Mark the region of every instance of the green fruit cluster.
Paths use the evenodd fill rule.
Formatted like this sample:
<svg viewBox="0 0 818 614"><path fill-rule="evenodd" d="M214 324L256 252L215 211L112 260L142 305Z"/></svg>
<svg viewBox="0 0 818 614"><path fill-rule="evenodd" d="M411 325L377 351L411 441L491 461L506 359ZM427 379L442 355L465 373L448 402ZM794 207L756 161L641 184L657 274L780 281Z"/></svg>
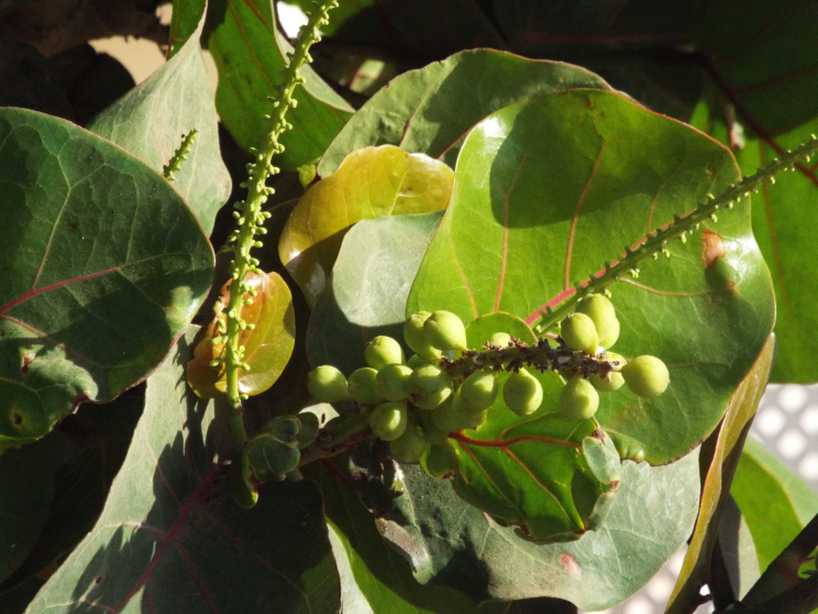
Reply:
<svg viewBox="0 0 818 614"><path fill-rule="evenodd" d="M570 350L580 351L611 364L613 368L603 376L596 373L587 378L577 376L569 377L560 397L560 411L568 417L587 420L596 414L600 401L598 392L611 392L619 390L626 383L633 392L642 397L651 398L661 395L669 385L669 373L665 364L658 358L645 355L627 361L624 357L609 350L619 338L621 327L612 302L602 294L591 294L580 301L575 312L563 320L560 325L560 338Z"/></svg>
<svg viewBox="0 0 818 614"><path fill-rule="evenodd" d="M668 387L669 377L665 364L653 356L641 356L630 361L608 350L619 338L620 326L612 303L603 295L590 295L580 302L577 311L563 320L560 332L562 343L557 349L547 346L525 346L505 332L495 332L481 350L469 350L464 322L455 314L447 311L421 312L411 315L404 324L404 343L415 353L407 358L400 341L388 336L377 336L368 343L364 351L365 366L353 371L347 379L336 367L322 364L308 374L308 389L314 400L335 403L353 402L364 415L373 434L390 445L393 457L402 462L419 463L431 475L444 478L457 468L457 454L449 442L449 435L464 429L477 429L485 422L488 412L500 395L507 408L521 416L530 416L542 408L544 396L542 384L523 364L542 365L528 358L519 360L520 352L543 348L565 358L565 349L569 349L568 359L580 365L566 369L557 362L555 368L567 378L559 403L559 412L573 420L588 420L596 414L600 402L599 391L616 391L627 383L631 390L643 397L656 397ZM482 350L493 356L490 366L479 360ZM468 369L457 370L458 361L468 363ZM602 369L593 366L603 361L609 365ZM507 376L499 376L499 371L508 371Z"/></svg>

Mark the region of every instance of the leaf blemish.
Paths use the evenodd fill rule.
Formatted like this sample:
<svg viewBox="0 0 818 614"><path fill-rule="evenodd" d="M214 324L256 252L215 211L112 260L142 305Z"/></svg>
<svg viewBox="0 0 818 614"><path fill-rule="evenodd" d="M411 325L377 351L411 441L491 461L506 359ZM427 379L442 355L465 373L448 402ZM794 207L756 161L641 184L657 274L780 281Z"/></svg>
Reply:
<svg viewBox="0 0 818 614"><path fill-rule="evenodd" d="M715 262L725 254L725 250L721 236L715 232L710 230L704 230L702 234L702 260L705 268L709 268L715 264Z"/></svg>
<svg viewBox="0 0 818 614"><path fill-rule="evenodd" d="M559 563L568 574L575 577L579 577L582 575L582 571L580 567L573 556L567 553L562 553L559 558Z"/></svg>

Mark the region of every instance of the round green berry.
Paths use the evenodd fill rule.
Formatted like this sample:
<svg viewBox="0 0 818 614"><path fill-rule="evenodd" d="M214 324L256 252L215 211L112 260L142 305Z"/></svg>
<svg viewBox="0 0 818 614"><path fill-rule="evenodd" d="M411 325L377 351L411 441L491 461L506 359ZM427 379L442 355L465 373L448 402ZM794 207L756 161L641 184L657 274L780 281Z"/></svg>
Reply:
<svg viewBox="0 0 818 614"><path fill-rule="evenodd" d="M375 382L377 395L381 398L391 401L401 401L407 399L411 392L410 382L413 371L408 365L396 364L391 364L385 366L378 371Z"/></svg>
<svg viewBox="0 0 818 614"><path fill-rule="evenodd" d="M331 403L346 400L349 398L347 381L343 374L336 368L330 365L321 365L309 372L307 384L308 391L313 398L318 401Z"/></svg>
<svg viewBox="0 0 818 614"><path fill-rule="evenodd" d="M626 364L622 370L622 374L628 386L633 392L642 397L651 398L661 395L668 387L670 380L669 372L664 362L655 356L643 355L635 358Z"/></svg>
<svg viewBox="0 0 818 614"><path fill-rule="evenodd" d="M627 360L621 355L617 353L609 351L606 351L602 357L606 361L612 365L614 371L621 371L623 367L627 364Z"/></svg>
<svg viewBox="0 0 818 614"><path fill-rule="evenodd" d="M406 429L408 416L406 403L398 401L387 401L376 406L372 411L369 417L369 424L374 434L379 438L385 441L394 441L403 435Z"/></svg>
<svg viewBox="0 0 818 614"><path fill-rule="evenodd" d="M617 318L614 306L608 298L601 294L591 294L580 302L577 308L577 312L582 313L590 317L594 324L598 335L598 344L605 348L611 347L618 339L620 332L620 324Z"/></svg>
<svg viewBox="0 0 818 614"><path fill-rule="evenodd" d="M460 388L459 393L463 403L467 408L473 411L481 411L486 409L494 403L499 391L495 375L487 371L475 371L465 379Z"/></svg>
<svg viewBox="0 0 818 614"><path fill-rule="evenodd" d="M437 411L431 412L421 412L418 414L420 423L423 429L425 439L431 443L446 443L450 430L438 426L437 422L439 414L444 413L444 410L451 401L451 396Z"/></svg>
<svg viewBox="0 0 818 614"><path fill-rule="evenodd" d="M562 391L560 399L560 412L566 417L579 420L584 419L589 419L595 415L599 406L599 395L595 387L587 380L583 378L576 377L569 380L566 384Z"/></svg>
<svg viewBox="0 0 818 614"><path fill-rule="evenodd" d="M407 361L406 364L414 370L415 370L421 366L428 364L432 364L429 361L418 354L412 354Z"/></svg>
<svg viewBox="0 0 818 614"><path fill-rule="evenodd" d="M349 394L353 400L359 403L367 405L373 405L383 399L377 394L376 385L377 370L371 367L363 367L354 371L350 376L348 382L348 386Z"/></svg>
<svg viewBox="0 0 818 614"><path fill-rule="evenodd" d="M467 349L467 340L465 327L461 319L455 314L451 312L443 310L433 312L424 323L424 333L426 338L432 346L444 351L455 350L463 350Z"/></svg>
<svg viewBox="0 0 818 614"><path fill-rule="evenodd" d="M488 341L488 345L493 347L502 349L506 347L511 344L512 338L508 333L502 332L496 332L492 334Z"/></svg>
<svg viewBox="0 0 818 614"><path fill-rule="evenodd" d="M413 372L410 381L412 403L422 409L434 409L441 405L452 393L451 379L436 365L423 365Z"/></svg>
<svg viewBox="0 0 818 614"><path fill-rule="evenodd" d="M400 437L390 442L390 449L393 457L400 462L409 463L418 463L421 457L429 445L421 426L410 422L405 431Z"/></svg>
<svg viewBox="0 0 818 614"><path fill-rule="evenodd" d="M456 473L458 464L455 452L451 445L445 443L443 444L432 444L426 449L421 458L421 466L426 473L433 477L441 479L450 477Z"/></svg>
<svg viewBox="0 0 818 614"><path fill-rule="evenodd" d="M574 313L564 319L561 324L561 330L560 335L569 348L585 352L589 354L595 354L599 345L599 339L596 328L592 319L584 313Z"/></svg>
<svg viewBox="0 0 818 614"><path fill-rule="evenodd" d="M595 374L590 377L589 380L594 387L599 391L606 392L610 392L618 390L626 383L621 373L614 371L610 371L605 377Z"/></svg>
<svg viewBox="0 0 818 614"><path fill-rule="evenodd" d="M410 316L405 323L403 328L404 340L409 347L420 356L429 361L436 361L440 359L442 355L441 350L432 346L424 330L424 324L432 314L427 311L421 311Z"/></svg>
<svg viewBox="0 0 818 614"><path fill-rule="evenodd" d="M516 372L511 374L503 386L503 397L506 404L510 409L519 415L529 415L537 411L542 403L543 399L543 391L542 386L536 378L523 368Z"/></svg>
<svg viewBox="0 0 818 614"><path fill-rule="evenodd" d="M365 360L367 365L376 369L380 369L385 366L395 364L402 364L404 361L404 355L401 345L393 338L388 336L380 335L372 339L367 345L364 351Z"/></svg>

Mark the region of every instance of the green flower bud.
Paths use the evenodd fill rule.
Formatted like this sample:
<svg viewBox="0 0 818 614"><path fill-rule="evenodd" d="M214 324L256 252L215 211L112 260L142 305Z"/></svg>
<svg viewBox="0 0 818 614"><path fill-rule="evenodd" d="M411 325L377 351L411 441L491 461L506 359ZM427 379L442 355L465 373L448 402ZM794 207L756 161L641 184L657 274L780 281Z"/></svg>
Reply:
<svg viewBox="0 0 818 614"><path fill-rule="evenodd" d="M378 395L376 387L376 379L378 371L371 367L363 367L354 371L350 376L348 382L348 388L350 397L357 402L366 405L373 405L384 399Z"/></svg>
<svg viewBox="0 0 818 614"><path fill-rule="evenodd" d="M426 473L435 478L442 479L450 477L456 473L458 465L456 454L452 446L447 443L445 444L434 444L430 445L421 457L421 466Z"/></svg>
<svg viewBox="0 0 818 614"><path fill-rule="evenodd" d="M579 350L591 354L595 354L599 345L599 339L596 328L592 319L584 313L574 313L565 318L561 324L561 330L560 334L568 347L574 350Z"/></svg>
<svg viewBox="0 0 818 614"><path fill-rule="evenodd" d="M407 426L407 407L405 402L387 401L375 407L372 411L369 417L369 424L374 434L379 438L385 441L394 441L403 435Z"/></svg>
<svg viewBox="0 0 818 614"><path fill-rule="evenodd" d="M396 340L388 336L380 335L372 339L367 345L364 351L365 360L368 366L379 369L387 365L396 364L402 364L404 361L404 356L402 348Z"/></svg>
<svg viewBox="0 0 818 614"><path fill-rule="evenodd" d="M616 316L615 308L610 300L602 294L592 294L582 300L577 307L577 312L582 313L590 317L594 324L598 335L598 344L605 348L611 347L618 339L620 332L620 324Z"/></svg>
<svg viewBox="0 0 818 614"><path fill-rule="evenodd" d="M566 384L562 391L560 399L560 412L566 417L579 420L584 419L589 419L595 415L599 406L599 396L597 391L589 381L583 378L576 377L569 380Z"/></svg>
<svg viewBox="0 0 818 614"><path fill-rule="evenodd" d="M424 331L424 324L431 314L429 311L421 311L410 316L405 323L403 331L406 344L420 356L429 361L437 361L441 358L442 354L441 350L432 346Z"/></svg>
<svg viewBox="0 0 818 614"><path fill-rule="evenodd" d="M418 463L429 445L421 426L410 422L405 431L400 437L390 442L390 448L393 457L400 462L409 463Z"/></svg>
<svg viewBox="0 0 818 614"><path fill-rule="evenodd" d="M622 373L629 388L639 396L649 398L656 397L664 393L670 382L669 372L665 363L655 356L643 355L633 359L622 369Z"/></svg>
<svg viewBox="0 0 818 614"><path fill-rule="evenodd" d="M493 373L485 371L475 371L465 379L460 388L459 393L463 403L467 408L473 411L478 412L486 409L494 403L499 391L495 375Z"/></svg>
<svg viewBox="0 0 818 614"><path fill-rule="evenodd" d="M537 411L542 403L543 399L543 391L541 383L525 369L520 369L519 371L511 374L503 387L503 397L506 404L512 411L522 416L531 414Z"/></svg>
<svg viewBox="0 0 818 614"><path fill-rule="evenodd" d="M508 333L502 332L496 332L492 334L488 341L488 345L498 348L502 349L506 347L511 344L512 338Z"/></svg>
<svg viewBox="0 0 818 614"><path fill-rule="evenodd" d="M349 399L347 381L343 374L336 368L330 365L321 365L309 372L308 376L307 387L310 394L316 401L332 403Z"/></svg>
<svg viewBox="0 0 818 614"><path fill-rule="evenodd" d="M378 371L376 378L376 392L379 397L391 401L402 401L409 397L411 390L410 385L411 377L413 372L411 368L406 365L398 364L391 364L385 366Z"/></svg>
<svg viewBox="0 0 818 614"><path fill-rule="evenodd" d="M448 311L440 310L432 313L426 320L424 324L424 332L426 337L431 345L444 351L451 350L463 350L467 349L467 341L465 327L461 319L455 314Z"/></svg>

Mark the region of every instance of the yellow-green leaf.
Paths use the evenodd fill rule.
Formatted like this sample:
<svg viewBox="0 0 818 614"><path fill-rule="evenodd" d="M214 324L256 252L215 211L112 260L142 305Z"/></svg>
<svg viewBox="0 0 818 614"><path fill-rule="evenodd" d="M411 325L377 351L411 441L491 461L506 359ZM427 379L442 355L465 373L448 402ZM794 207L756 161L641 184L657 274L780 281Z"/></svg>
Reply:
<svg viewBox="0 0 818 614"><path fill-rule="evenodd" d="M312 306L325 287L344 234L349 227L360 220L392 215L432 212L446 208L451 192L454 172L446 165L423 154L410 154L392 145L368 147L349 154L335 173L314 184L304 195L294 209L282 233L279 245L279 255Z"/></svg>
<svg viewBox="0 0 818 614"><path fill-rule="evenodd" d="M245 361L250 368L240 373L239 386L242 393L251 396L263 393L275 383L288 363L293 351L295 335L295 319L291 293L285 281L276 273L250 274L246 281L258 291L251 305L246 303L242 310L243 321L256 325L241 332L240 342L245 348ZM227 299L229 282L222 287L222 299L216 303L214 319L208 328L205 336L196 346L193 359L187 365L187 380L198 396L208 398L225 392L226 378L223 367L210 367L211 361L222 353L223 343L212 343Z"/></svg>

